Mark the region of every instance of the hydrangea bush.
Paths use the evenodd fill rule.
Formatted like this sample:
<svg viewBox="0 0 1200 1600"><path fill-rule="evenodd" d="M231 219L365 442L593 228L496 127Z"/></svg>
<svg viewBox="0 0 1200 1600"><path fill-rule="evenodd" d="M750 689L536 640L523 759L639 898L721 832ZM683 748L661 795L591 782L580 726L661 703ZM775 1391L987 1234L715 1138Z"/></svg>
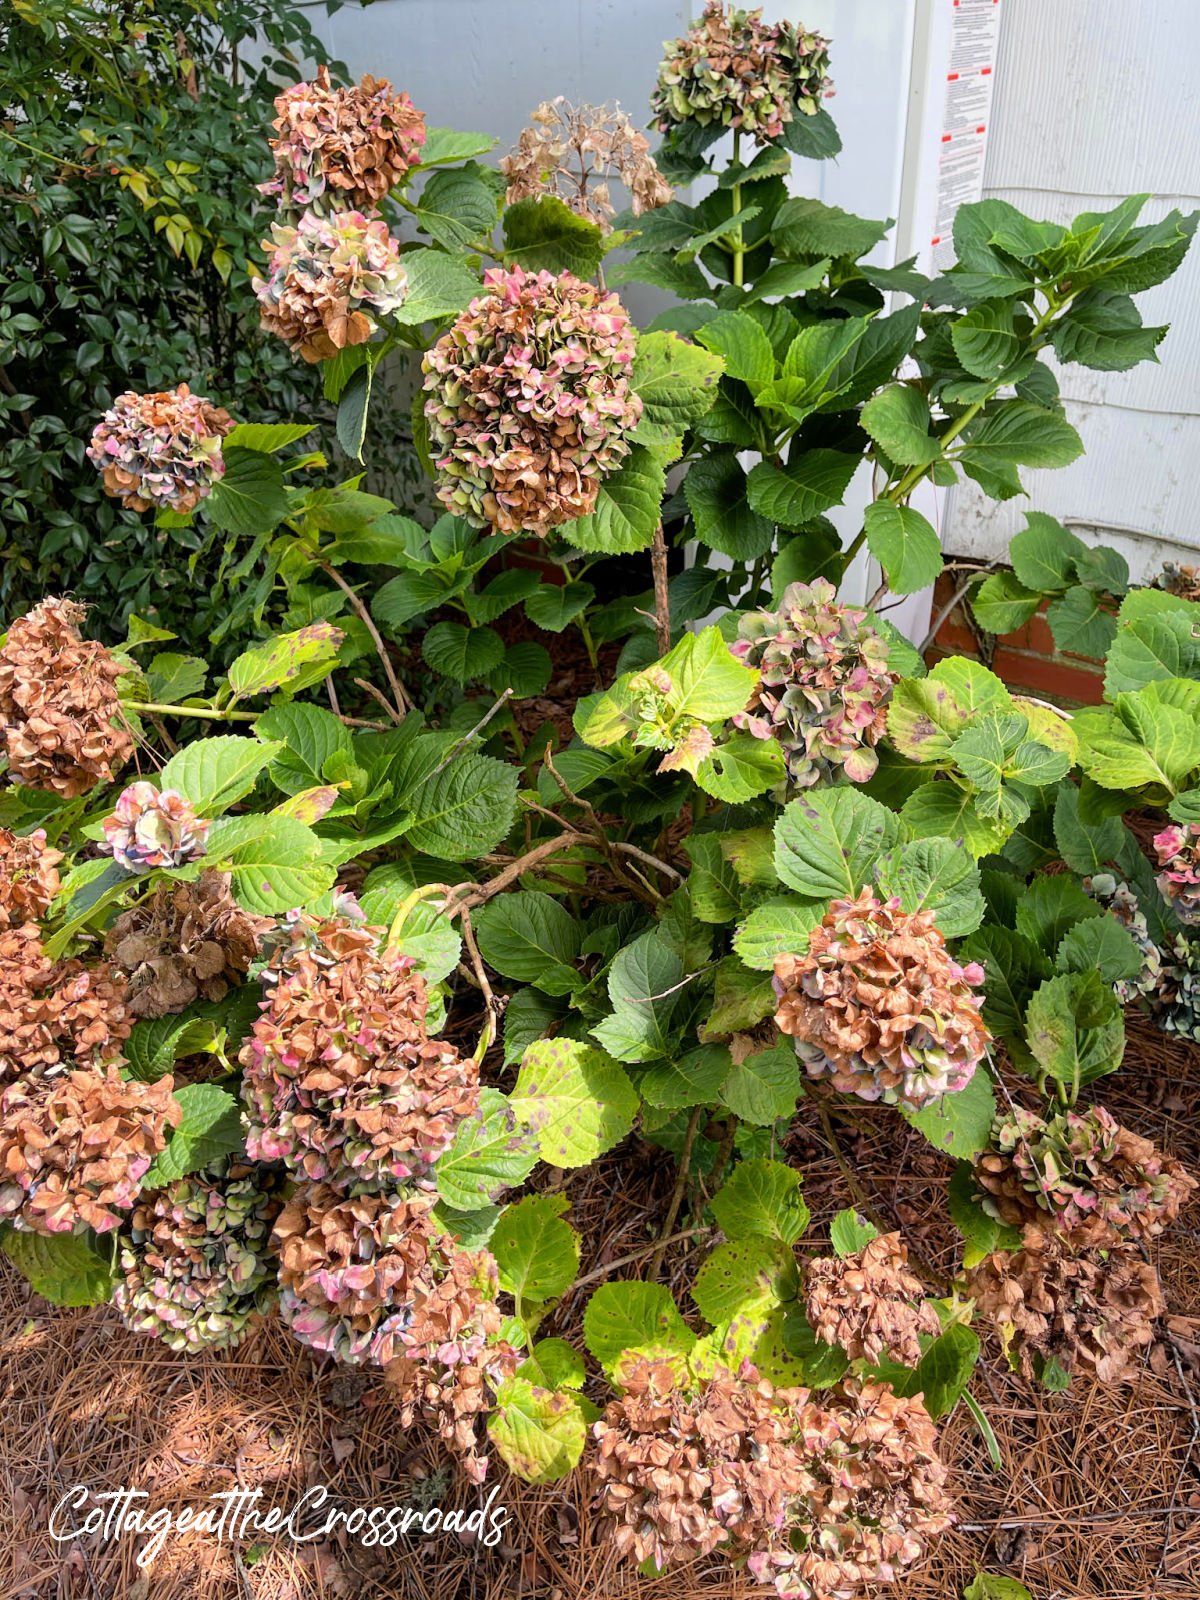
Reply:
<svg viewBox="0 0 1200 1600"><path fill-rule="evenodd" d="M1000 498L1019 493L1022 467L1065 465L1082 451L1043 356L1109 369L1148 357L1166 330L1142 328L1133 297L1179 267L1196 219L1137 224L1137 201L1059 227L992 200L959 211L959 262L936 280L867 262L887 228L786 190L791 156L835 154L824 39L716 5L666 54L653 111L669 128L657 179L622 123L594 146L632 190L627 215L565 191L551 122L496 170L490 137L428 127L412 99L375 80L295 85L263 139L264 186L280 207L260 285L264 324L321 373L346 453L361 461L372 403L395 351L422 353L413 420L439 512L426 527L328 466L306 419L177 433L144 423L190 395L141 395L98 426L97 467L168 536L196 528L228 549L231 611L262 636L216 667L141 617L104 643L105 619L58 595L9 622L0 669L8 785L0 799L0 1208L3 1248L39 1292L70 1305L113 1299L124 1321L182 1351L231 1345L274 1315L322 1361L350 1362L379 1383L401 1426L432 1425L476 1483L493 1457L534 1483L582 1470L617 1556L670 1568L700 1552L724 1554L782 1595L845 1600L916 1566L952 1515L937 1425L961 1402L982 1349L1047 1384L1129 1379L1152 1342L1165 1299L1143 1245L1175 1222L1196 1186L1172 1156L1107 1114L1092 1087L1122 1064L1125 1004L1200 1038L1200 956L1186 929L1200 790L1200 627L1186 594L1131 590L1119 560L1038 513L969 601L990 632L1093 612L1109 700L1079 713L1015 694L981 663L951 656L932 667L888 622L883 599L923 590L943 568L938 534L910 502L918 484L969 477ZM927 1141L945 1163L962 1258L936 1281L906 1233L846 1209L814 1237L791 1125L815 1116L830 1146L861 1117ZM649 1246L579 1304L595 1244L570 1222L571 1174L599 1159L643 1164L651 1148L676 1165L671 1202L646 1222ZM866 459L877 493L845 540L828 519ZM638 329L620 299L626 281L663 286L680 301ZM864 548L879 571L873 606L841 592L850 561ZM661 1278L673 1231L694 1240L678 1304ZM696 206L668 196L665 179L716 178ZM1153 816L1153 861L1124 815Z"/></svg>

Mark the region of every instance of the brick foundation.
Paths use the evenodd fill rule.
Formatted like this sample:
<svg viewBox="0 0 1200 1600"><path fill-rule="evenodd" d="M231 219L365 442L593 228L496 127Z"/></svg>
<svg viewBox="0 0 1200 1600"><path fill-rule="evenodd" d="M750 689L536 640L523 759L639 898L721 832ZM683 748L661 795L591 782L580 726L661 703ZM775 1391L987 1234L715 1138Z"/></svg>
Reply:
<svg viewBox="0 0 1200 1600"><path fill-rule="evenodd" d="M990 667L1011 689L1066 704L1081 705L1099 704L1103 698L1103 663L1056 649L1043 609L1018 631L996 640ZM949 655L961 655L982 661L979 639L970 627L964 599L946 616L925 656L929 667ZM946 572L936 582L932 610L936 616L955 593L955 578Z"/></svg>

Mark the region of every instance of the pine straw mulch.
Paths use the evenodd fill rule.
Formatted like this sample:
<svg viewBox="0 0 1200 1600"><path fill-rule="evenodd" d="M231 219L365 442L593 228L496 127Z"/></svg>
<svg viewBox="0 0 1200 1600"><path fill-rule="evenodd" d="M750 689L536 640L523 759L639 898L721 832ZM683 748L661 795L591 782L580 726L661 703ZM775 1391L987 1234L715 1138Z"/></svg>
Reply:
<svg viewBox="0 0 1200 1600"><path fill-rule="evenodd" d="M454 1479L438 1441L416 1430L402 1433L383 1391L358 1372L321 1366L276 1325L265 1326L228 1356L185 1359L122 1329L108 1310L69 1312L48 1307L6 1266L0 1275L0 1600L350 1600L746 1600L761 1593L714 1558L655 1582L613 1565L588 1516L588 1488L580 1476L537 1490L497 1474L498 1500L512 1517L500 1546L488 1550L459 1535L422 1537L381 1553L354 1543L237 1545L186 1534L139 1573L135 1538L55 1547L46 1531L48 1509L70 1485L145 1487L154 1506L200 1505L212 1492L262 1486L262 1505L292 1503L307 1485L326 1484L340 1505L475 1504L482 1493ZM1080 1381L1056 1397L1014 1379L991 1345L972 1386L997 1435L1005 1469L995 1473L971 1417L961 1406L944 1429L944 1453L952 1468L960 1521L921 1573L877 1594L900 1600L955 1600L980 1568L1021 1578L1037 1600L1196 1600L1200 1583L1200 1221L1195 1207L1156 1246L1171 1313L1134 1386L1108 1391ZM950 1271L957 1246L942 1200L949 1166L894 1116L856 1107L835 1119L840 1150L833 1152L808 1099L789 1133L787 1155L801 1170L817 1230L847 1201L847 1172L852 1173L860 1204L905 1231L930 1268ZM623 1148L566 1183L574 1221L592 1252L581 1268L592 1280L638 1273L672 1188L672 1165L661 1152ZM1200 1169L1200 1051L1130 1017L1131 1045L1122 1071L1103 1085L1103 1098L1117 1116ZM669 1279L683 1304L705 1242L685 1239L668 1252ZM567 1297L543 1332L578 1335L586 1289Z"/></svg>

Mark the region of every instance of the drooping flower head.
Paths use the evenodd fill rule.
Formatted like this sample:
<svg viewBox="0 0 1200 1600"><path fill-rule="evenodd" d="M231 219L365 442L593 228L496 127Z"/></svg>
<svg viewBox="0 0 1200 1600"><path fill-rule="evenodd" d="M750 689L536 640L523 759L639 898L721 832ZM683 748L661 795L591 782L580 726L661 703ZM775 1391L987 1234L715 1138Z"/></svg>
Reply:
<svg viewBox="0 0 1200 1600"><path fill-rule="evenodd" d="M506 1322L497 1304L498 1272L495 1260L488 1251L452 1248L448 1240L441 1243L429 1282L413 1300L412 1321L399 1335L400 1352L386 1363L384 1377L399 1403L402 1426L409 1427L419 1415L433 1421L467 1477L476 1483L482 1481L489 1461L479 1447L479 1425L492 1405L497 1388L518 1366L522 1357L504 1335Z"/></svg>
<svg viewBox="0 0 1200 1600"><path fill-rule="evenodd" d="M206 399L192 394L183 382L173 391L140 394L130 391L119 396L94 429L87 455L101 472L105 492L135 511L168 509L180 513L190 512L207 496L224 472L222 441L235 425L229 413Z"/></svg>
<svg viewBox="0 0 1200 1600"><path fill-rule="evenodd" d="M32 1074L45 1074L63 1065L99 1067L115 1060L134 1020L127 1007L128 993L123 976L103 962L89 966L75 959L54 963L45 955L36 924L30 923L0 931L0 1084Z"/></svg>
<svg viewBox="0 0 1200 1600"><path fill-rule="evenodd" d="M107 848L118 864L134 872L153 868L175 868L205 853L205 844L211 823L197 817L189 801L175 789L160 790L151 782L137 781L124 789L115 804L113 813L102 821Z"/></svg>
<svg viewBox="0 0 1200 1600"><path fill-rule="evenodd" d="M1145 1139L1120 1126L1105 1108L1097 1106L1084 1111L1060 1110L1046 1117L1020 1107L996 1121L990 1145L976 1160L975 1175L983 1193L984 1209L1014 1227L1051 1218L1057 1231L1076 1244L1100 1246L1123 1240L1151 1239L1176 1218L1197 1185L1180 1164Z"/></svg>
<svg viewBox="0 0 1200 1600"><path fill-rule="evenodd" d="M19 1079L0 1094L0 1219L11 1220L18 1229L43 1233L69 1232L84 1226L102 1233L117 1227L136 1200L140 1184L156 1155L166 1146L166 1128L177 1126L181 1116L170 1075L151 1083L122 1079L114 1066L105 1071L75 1070L44 1078L32 1076Z"/></svg>
<svg viewBox="0 0 1200 1600"><path fill-rule="evenodd" d="M262 980L269 987L261 1015L241 1055L248 1129L247 1148L252 1159L281 1160L299 1177L361 1187L389 1187L397 1181L428 1185L433 1164L452 1139L462 1119L477 1114L478 1066L445 1041L427 1037L427 986L410 959L378 948L382 930L335 919L323 923L302 918L293 925L290 941L277 951Z"/></svg>
<svg viewBox="0 0 1200 1600"><path fill-rule="evenodd" d="M1200 601L1200 568L1193 565L1183 565L1168 561L1164 563L1160 572L1154 579L1155 587L1192 602Z"/></svg>
<svg viewBox="0 0 1200 1600"><path fill-rule="evenodd" d="M601 482L630 451L629 436L641 418L642 404L628 381L636 343L632 325L618 298L568 274L527 273L520 267L490 270L484 277L485 289L424 358L426 412L439 480L438 497L450 512L505 534L528 533L543 537L559 524L593 511Z"/></svg>
<svg viewBox="0 0 1200 1600"><path fill-rule="evenodd" d="M760 144L777 137L795 115L814 115L830 92L828 41L819 34L789 22L763 23L761 8L749 11L725 7L721 0L708 0L701 19L682 37L666 44L651 104L660 131L667 133L676 125L690 123L740 129Z"/></svg>
<svg viewBox="0 0 1200 1600"><path fill-rule="evenodd" d="M1162 967L1159 982L1146 994L1147 1008L1155 1024L1166 1033L1200 1042L1200 939L1180 933L1162 953Z"/></svg>
<svg viewBox="0 0 1200 1600"><path fill-rule="evenodd" d="M0 653L0 719L3 723L10 778L31 787L55 791L66 799L82 794L100 782L111 782L115 771L131 756L134 743L123 727L113 725L121 707L114 685L124 669L101 643L83 639L79 630L86 608L64 599L50 598L11 625Z"/></svg>
<svg viewBox="0 0 1200 1600"><path fill-rule="evenodd" d="M130 1013L141 1019L181 1012L197 998L217 1002L245 978L274 922L245 911L230 896L230 874L206 869L195 882L160 883L151 895L117 917L106 937L105 949L128 976Z"/></svg>
<svg viewBox="0 0 1200 1600"><path fill-rule="evenodd" d="M862 1250L843 1258L834 1256L809 1260L804 1267L807 1318L818 1340L841 1348L851 1360L863 1359L874 1365L885 1355L905 1366L915 1366L921 1357L920 1334L937 1336L941 1325L919 1279L908 1269L907 1248L898 1232L871 1239Z"/></svg>
<svg viewBox="0 0 1200 1600"><path fill-rule="evenodd" d="M267 279L255 277L251 282L260 304L261 323L310 364L332 358L340 350L368 342L382 317L399 308L408 294L408 280L397 243L382 218L369 218L359 211L334 212L329 218L307 210L294 226L277 222L262 247L271 253Z"/></svg>
<svg viewBox="0 0 1200 1600"><path fill-rule="evenodd" d="M778 611L756 611L740 618L737 640L730 646L735 656L760 672L760 680L748 709L733 716L734 724L761 739L775 739L785 751L790 781L800 787L831 781L843 773L854 782L865 782L875 773L879 760L873 748L885 730L885 704L898 677L888 669L888 644L867 621L863 611L837 604L835 587L822 578L810 584L798 583L788 586Z"/></svg>
<svg viewBox="0 0 1200 1600"><path fill-rule="evenodd" d="M614 212L608 181L617 178L629 192L635 217L669 202L674 194L649 152L649 143L617 105L572 105L561 95L538 106L510 154L498 163L508 180L507 205L546 194L556 196L577 213L609 232Z"/></svg>
<svg viewBox="0 0 1200 1600"><path fill-rule="evenodd" d="M38 829L27 835L18 835L0 826L0 931L40 920L47 912L60 887L57 865L63 858L63 853L48 846L45 829Z"/></svg>
<svg viewBox="0 0 1200 1600"><path fill-rule="evenodd" d="M651 1353L631 1356L618 1371L623 1391L592 1429L595 1446L588 1463L599 1483L598 1508L619 1555L668 1567L722 1547L781 1595L817 1600L854 1595L866 1583L890 1579L920 1561L930 1541L950 1525L945 1468L937 1457L937 1432L920 1399L899 1399L886 1384L845 1384L832 1390L775 1389L747 1363L735 1374L720 1368L701 1381L680 1370L680 1362Z"/></svg>
<svg viewBox="0 0 1200 1600"><path fill-rule="evenodd" d="M300 210L314 205L325 211L374 208L420 159L426 136L424 117L405 94L395 92L388 81L364 75L356 86L333 88L326 67L320 66L313 82L301 82L276 97L275 137L270 142L275 162L275 177L260 186L262 193L278 196L281 206Z"/></svg>
<svg viewBox="0 0 1200 1600"><path fill-rule="evenodd" d="M811 1078L828 1078L836 1088L862 1097L921 1108L945 1093L963 1089L974 1074L990 1037L981 1017L983 970L976 962L963 967L950 956L931 912L905 913L897 899L882 902L867 888L854 900L835 900L819 926L812 931L806 956L782 955L775 960L776 1024L794 1039Z"/></svg>
<svg viewBox="0 0 1200 1600"><path fill-rule="evenodd" d="M398 1358L448 1369L479 1363L494 1326L475 1317L480 1304L496 1297L495 1263L487 1252L462 1252L430 1219L431 1198L403 1190L374 1194L348 1194L327 1184L300 1184L281 1212L272 1237L280 1259L281 1315L294 1334L305 1343L349 1364L372 1363L385 1366Z"/></svg>
<svg viewBox="0 0 1200 1600"><path fill-rule="evenodd" d="M1033 1376L1040 1361L1054 1360L1067 1371L1092 1374L1103 1383L1131 1381L1138 1354L1153 1341L1153 1323L1167 1309L1157 1274L1138 1247L1125 1242L1108 1248L1075 1248L1050 1229L1027 1224L1019 1251L993 1253L967 1274L967 1290L976 1300L979 1315L993 1324L1006 1350L1013 1356L1026 1376Z"/></svg>
<svg viewBox="0 0 1200 1600"><path fill-rule="evenodd" d="M120 1261L123 1277L116 1286L114 1303L126 1327L158 1338L170 1348L179 1351L231 1348L244 1337L254 1316L271 1306L275 1295L275 1264L270 1245L271 1228L281 1205L269 1181L262 1187L260 1176L242 1162L189 1176L139 1198L122 1236Z"/></svg>
<svg viewBox="0 0 1200 1600"><path fill-rule="evenodd" d="M1172 824L1154 836L1153 843L1160 869L1156 880L1161 893L1171 906L1180 922L1187 924L1200 924L1200 823Z"/></svg>

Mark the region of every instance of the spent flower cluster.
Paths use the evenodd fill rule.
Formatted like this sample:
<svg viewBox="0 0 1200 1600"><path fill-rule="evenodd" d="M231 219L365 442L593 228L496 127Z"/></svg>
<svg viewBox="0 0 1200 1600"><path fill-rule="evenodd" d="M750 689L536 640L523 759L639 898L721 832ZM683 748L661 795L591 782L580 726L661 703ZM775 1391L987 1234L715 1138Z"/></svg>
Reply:
<svg viewBox="0 0 1200 1600"><path fill-rule="evenodd" d="M650 104L662 132L680 125L718 126L743 131L760 144L778 137L795 115L813 115L830 92L828 42L819 34L791 22L763 23L761 8L749 11L723 5L722 0L708 0L701 19L683 36L667 44Z"/></svg>
<svg viewBox="0 0 1200 1600"><path fill-rule="evenodd" d="M573 211L609 231L614 213L609 181L616 179L628 190L635 217L670 202L674 193L657 168L646 138L618 106L573 105L561 96L539 104L509 155L498 163L508 182L506 200L509 205L546 194L557 196Z"/></svg>
<svg viewBox="0 0 1200 1600"><path fill-rule="evenodd" d="M949 953L931 912L904 913L897 899L881 901L867 888L854 900L834 900L818 927L812 930L807 955L780 955L775 961L776 1021L781 1031L795 1039L798 1053L812 1079L829 1079L835 1088L870 1101L881 1099L918 1109L967 1085L983 1057L990 1037L981 1015L983 970L976 962L961 966Z"/></svg>
<svg viewBox="0 0 1200 1600"><path fill-rule="evenodd" d="M221 442L236 425L228 412L192 392L184 382L173 391L121 394L94 429L86 455L100 471L105 492L134 511L159 510L189 513L208 496L225 471Z"/></svg>
<svg viewBox="0 0 1200 1600"><path fill-rule="evenodd" d="M810 584L794 583L787 588L777 611L753 611L739 618L737 638L731 646L734 655L761 674L748 708L732 717L734 724L761 739L775 739L785 752L790 782L801 788L832 780L842 773L853 782L867 782L875 773L879 762L874 748L886 729L886 703L898 676L889 669L887 641L867 622L865 612L837 603L834 586L823 578Z"/></svg>
<svg viewBox="0 0 1200 1600"><path fill-rule="evenodd" d="M635 343L633 326L618 299L569 274L528 273L520 267L487 271L484 291L424 357L425 413L439 476L438 496L449 511L505 534L525 533L544 537L561 523L593 511L601 482L631 450L629 436L641 418L642 403L629 384Z"/></svg>

